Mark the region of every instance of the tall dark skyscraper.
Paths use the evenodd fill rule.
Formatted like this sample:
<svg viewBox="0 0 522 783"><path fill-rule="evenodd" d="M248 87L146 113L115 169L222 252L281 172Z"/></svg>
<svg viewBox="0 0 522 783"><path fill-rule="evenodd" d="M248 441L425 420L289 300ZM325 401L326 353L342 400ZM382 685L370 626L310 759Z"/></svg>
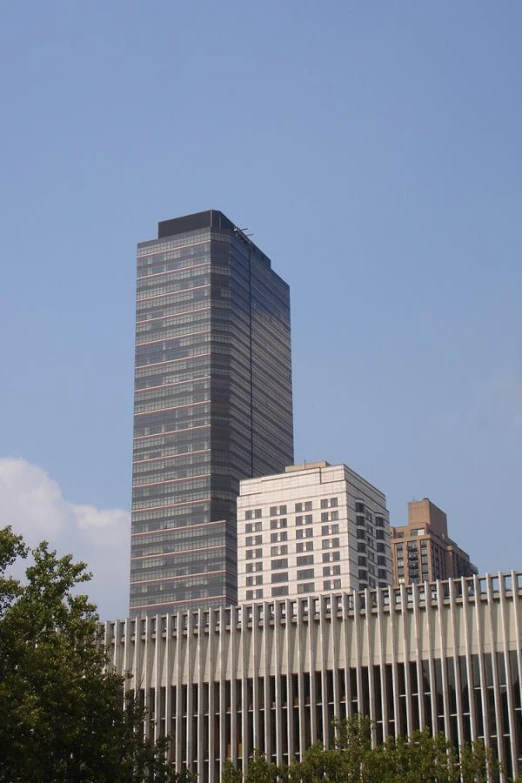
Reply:
<svg viewBox="0 0 522 783"><path fill-rule="evenodd" d="M131 615L153 614L181 609L234 604L237 600L236 503L240 479L280 472L293 462L293 442L289 286L272 270L269 258L220 211L212 210L158 223L158 238L138 244L131 567Z"/></svg>

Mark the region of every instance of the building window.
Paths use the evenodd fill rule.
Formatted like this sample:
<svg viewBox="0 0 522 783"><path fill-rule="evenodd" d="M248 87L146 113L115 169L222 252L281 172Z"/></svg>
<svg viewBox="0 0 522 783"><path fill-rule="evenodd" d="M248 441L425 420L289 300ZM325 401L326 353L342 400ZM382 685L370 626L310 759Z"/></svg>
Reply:
<svg viewBox="0 0 522 783"><path fill-rule="evenodd" d="M286 555L288 552L288 545L281 545L277 546L272 546L271 549L271 556L275 556Z"/></svg>
<svg viewBox="0 0 522 783"><path fill-rule="evenodd" d="M247 547L262 544L262 535L258 535L256 536L247 536L246 539L246 545Z"/></svg>
<svg viewBox="0 0 522 783"><path fill-rule="evenodd" d="M273 570L286 569L288 568L288 560L289 559L285 558L284 559L272 560L271 563L271 569Z"/></svg>
<svg viewBox="0 0 522 783"><path fill-rule="evenodd" d="M314 569L312 568L310 569L306 569L298 570L297 573L297 580L313 579L314 577Z"/></svg>
<svg viewBox="0 0 522 783"><path fill-rule="evenodd" d="M322 543L322 547L323 549L332 548L339 548L340 546L340 539L338 538L334 538L330 539L323 539Z"/></svg>
<svg viewBox="0 0 522 783"><path fill-rule="evenodd" d="M323 553L322 558L323 563L333 562L338 561L340 561L340 553L341 552L338 551L334 552L327 552Z"/></svg>
<svg viewBox="0 0 522 783"><path fill-rule="evenodd" d="M245 520L251 520L253 517L253 511L251 510L247 510L245 513Z"/></svg>
<svg viewBox="0 0 522 783"><path fill-rule="evenodd" d="M356 534L357 539L361 540L365 540L366 538L366 534L364 529L357 529Z"/></svg>
<svg viewBox="0 0 522 783"><path fill-rule="evenodd" d="M257 519L262 517L262 509L255 509L254 512L254 518Z"/></svg>
<svg viewBox="0 0 522 783"><path fill-rule="evenodd" d="M312 551L313 549L313 541L308 541L304 542L298 542L296 545L296 551L297 553L301 553L307 551Z"/></svg>
<svg viewBox="0 0 522 783"><path fill-rule="evenodd" d="M307 555L299 557L297 557L296 564L299 568L299 566L310 565L314 563L314 556L313 554L311 555Z"/></svg>
<svg viewBox="0 0 522 783"><path fill-rule="evenodd" d="M332 535L339 534L339 526L340 525L337 524L333 525L329 525L331 526L326 525L322 527L322 535Z"/></svg>
<svg viewBox="0 0 522 783"><path fill-rule="evenodd" d="M303 510L303 503L296 503L295 506L295 512L298 513L302 512Z"/></svg>
<svg viewBox="0 0 522 783"><path fill-rule="evenodd" d="M289 540L288 539L288 535L287 531L283 530L283 531L272 533L270 535L270 543L275 543L285 541Z"/></svg>
<svg viewBox="0 0 522 783"><path fill-rule="evenodd" d="M255 563L247 563L246 566L246 572L248 573L252 573L258 571L262 571L263 566L263 562L259 562Z"/></svg>
<svg viewBox="0 0 522 783"><path fill-rule="evenodd" d="M375 519L375 523L376 527L384 527L384 518L381 516L376 516Z"/></svg>
<svg viewBox="0 0 522 783"><path fill-rule="evenodd" d="M249 523L245 526L245 533L247 533L258 532L262 530L262 523L260 520L259 522Z"/></svg>
<svg viewBox="0 0 522 783"><path fill-rule="evenodd" d="M340 578L335 580L328 580L323 583L323 589L326 590L336 590L341 589L341 582Z"/></svg>
<svg viewBox="0 0 522 783"><path fill-rule="evenodd" d="M368 574L366 570L362 569L359 569L358 574L359 581L360 580L365 580L368 578Z"/></svg>
<svg viewBox="0 0 522 783"><path fill-rule="evenodd" d="M287 506L285 505L278 506L280 507L274 506L270 507L270 516L279 516L283 515L287 513Z"/></svg>
<svg viewBox="0 0 522 783"><path fill-rule="evenodd" d="M302 583L297 585L297 592L301 594L304 593L311 593L315 592L315 585L312 581L311 583Z"/></svg>
<svg viewBox="0 0 522 783"><path fill-rule="evenodd" d="M273 529L277 529L286 528L287 526L287 520L286 518L283 518L279 519L272 519L270 522L270 528Z"/></svg>
<svg viewBox="0 0 522 783"><path fill-rule="evenodd" d="M356 502L355 507L356 514L357 513L363 513L365 512L365 508L364 503L360 502Z"/></svg>
<svg viewBox="0 0 522 783"><path fill-rule="evenodd" d="M338 506L338 499L336 496L335 498L325 499L321 499L321 501L320 505L322 509L329 508L329 507L333 508Z"/></svg>
<svg viewBox="0 0 522 783"><path fill-rule="evenodd" d="M280 586L276 587L272 587L271 590L271 596L274 597L279 597L288 595L288 586Z"/></svg>
<svg viewBox="0 0 522 783"><path fill-rule="evenodd" d="M341 566L323 566L323 576L340 576L341 572Z"/></svg>
<svg viewBox="0 0 522 783"><path fill-rule="evenodd" d="M310 538L313 536L313 531L312 527L307 529L298 529L296 532L296 537L297 539Z"/></svg>
<svg viewBox="0 0 522 783"><path fill-rule="evenodd" d="M271 575L271 582L274 583L288 582L288 572L276 572Z"/></svg>

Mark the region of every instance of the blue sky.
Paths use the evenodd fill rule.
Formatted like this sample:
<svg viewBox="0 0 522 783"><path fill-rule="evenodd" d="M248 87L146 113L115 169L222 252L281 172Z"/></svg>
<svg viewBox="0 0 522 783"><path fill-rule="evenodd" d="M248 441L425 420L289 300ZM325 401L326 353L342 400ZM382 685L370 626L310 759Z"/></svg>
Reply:
<svg viewBox="0 0 522 783"><path fill-rule="evenodd" d="M127 514L130 504L135 243L155 237L156 221L207 208L218 208L250 231L292 289L296 459L344 461L386 492L393 523L404 522L408 500L428 496L448 513L451 535L468 550L482 572L521 568L519 495L522 449L522 154L522 5L517 1L372 2L288 0L175 2L21 0L3 4L0 13L0 87L4 105L0 134L2 273L0 284L0 336L3 368L0 395L0 504L1 515L34 538L48 535L55 545L88 558L96 574L93 592L104 617L127 613Z"/></svg>

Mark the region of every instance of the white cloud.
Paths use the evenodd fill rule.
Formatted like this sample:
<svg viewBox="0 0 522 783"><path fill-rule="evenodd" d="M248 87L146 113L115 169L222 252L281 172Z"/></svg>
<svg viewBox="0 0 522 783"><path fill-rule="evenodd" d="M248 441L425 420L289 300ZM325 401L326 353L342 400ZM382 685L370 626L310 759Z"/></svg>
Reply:
<svg viewBox="0 0 522 783"><path fill-rule="evenodd" d="M0 458L0 526L11 525L16 532L21 533L28 544L33 546L45 539L61 554L72 552L77 559L85 561L93 575L93 580L83 587L98 606L102 620L126 616L128 608L130 513L122 509L102 509L89 505L78 505L65 500L58 484L41 468L22 459Z"/></svg>

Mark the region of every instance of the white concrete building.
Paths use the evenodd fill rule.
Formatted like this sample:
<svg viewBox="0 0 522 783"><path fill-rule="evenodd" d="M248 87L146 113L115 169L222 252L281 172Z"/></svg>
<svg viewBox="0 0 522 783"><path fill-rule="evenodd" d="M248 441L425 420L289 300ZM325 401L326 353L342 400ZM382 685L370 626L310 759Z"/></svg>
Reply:
<svg viewBox="0 0 522 783"><path fill-rule="evenodd" d="M237 511L238 568L238 602L335 591L381 587L391 584L392 574L389 518L384 494L343 464L332 466L325 461L287 467L285 473L240 481Z"/></svg>
<svg viewBox="0 0 522 783"><path fill-rule="evenodd" d="M427 726L433 732L443 731L456 746L481 738L502 760L505 782L522 773L522 572L346 593L247 603L239 607L203 610L105 623L105 640L117 672L130 672L128 686L140 691L151 716L147 729L156 737L169 733L172 739L172 755L179 771L184 764L198 774L198 783L219 783L223 764L228 757L245 770L255 748L277 763L291 761L319 738L328 746L332 741L332 719L359 713L369 715L375 722L375 741Z"/></svg>

